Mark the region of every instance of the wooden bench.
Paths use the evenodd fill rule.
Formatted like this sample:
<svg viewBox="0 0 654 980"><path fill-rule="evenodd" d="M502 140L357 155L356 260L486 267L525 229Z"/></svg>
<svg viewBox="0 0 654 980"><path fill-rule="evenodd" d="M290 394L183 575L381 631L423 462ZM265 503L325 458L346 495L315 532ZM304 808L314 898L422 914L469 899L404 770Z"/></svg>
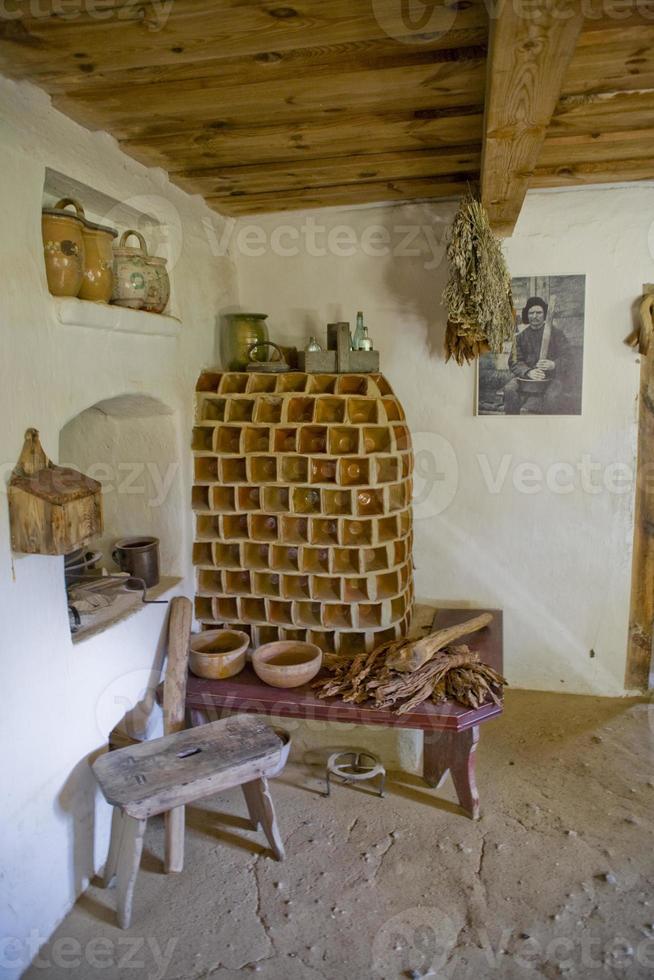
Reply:
<svg viewBox="0 0 654 980"><path fill-rule="evenodd" d="M322 700L316 697L310 686L286 690L272 688L260 681L248 665L240 674L227 680L215 681L202 679L189 674L186 695L186 706L191 725L197 725L221 717L224 712L233 711L311 720L320 720L365 725L378 725L423 731L423 776L428 786L437 787L451 774L461 807L473 820L479 817L479 799L475 775L475 753L479 738L479 725L502 713L502 708L490 702L474 710L450 701L440 704L424 703L410 713L399 716L391 712L348 703L338 699ZM494 617L489 626L469 638L469 646L478 652L482 660L501 673L503 668L502 612L498 610L464 609L439 609L434 620L437 629L454 625L488 610Z"/></svg>
<svg viewBox="0 0 654 980"><path fill-rule="evenodd" d="M201 729L191 729L108 753L98 758L93 765L94 774L107 801L114 806L110 847L104 873L104 885L108 888L117 875L117 918L121 928L128 928L131 920L133 892L141 857L145 829L148 817L174 811L225 789L241 786L253 827L262 826L276 859L283 860L284 851L267 783L267 776L274 774L280 766L283 743L273 729L255 718L233 717L206 725Z"/></svg>

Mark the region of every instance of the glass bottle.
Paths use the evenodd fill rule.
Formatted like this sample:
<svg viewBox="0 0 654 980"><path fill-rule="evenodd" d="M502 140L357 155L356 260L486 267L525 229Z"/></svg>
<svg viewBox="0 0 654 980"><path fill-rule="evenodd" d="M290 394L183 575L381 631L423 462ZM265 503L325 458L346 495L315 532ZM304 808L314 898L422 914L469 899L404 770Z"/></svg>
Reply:
<svg viewBox="0 0 654 980"><path fill-rule="evenodd" d="M356 326L353 339L352 347L355 350L363 349L361 347L365 334L365 329L363 319L363 313L359 310L356 317Z"/></svg>

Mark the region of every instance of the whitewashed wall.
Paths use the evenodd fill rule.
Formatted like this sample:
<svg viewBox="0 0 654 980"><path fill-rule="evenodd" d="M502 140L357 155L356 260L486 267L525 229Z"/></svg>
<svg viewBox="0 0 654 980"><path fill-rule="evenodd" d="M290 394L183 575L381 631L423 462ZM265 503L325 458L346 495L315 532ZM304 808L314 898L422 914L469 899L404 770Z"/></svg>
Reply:
<svg viewBox="0 0 654 980"><path fill-rule="evenodd" d="M169 409L178 435L183 499L179 566L190 594L190 460L187 451L195 379L201 367L215 363L217 315L236 304L238 279L241 306L269 312L273 338L301 343L333 321L364 311L388 376L405 406L423 467L437 463L437 472L415 481L422 501L417 508L415 560L418 596L432 601L503 607L506 614L507 673L515 686L616 695L623 693L633 512L633 491L618 467L633 467L638 367L622 340L630 328L631 304L653 272L648 240L654 193L651 186L530 196L507 252L513 274L586 273L587 301L584 414L580 419L474 418L475 370L443 363L444 318L439 299L445 279L443 243L452 207L410 206L270 217L240 223L232 233L201 202L172 187L163 172L147 170L125 157L107 135L88 133L51 109L48 100L33 89L0 80L0 267L2 274L0 385L3 403L0 450L5 485L28 426L39 427L46 450L56 457L60 431L73 417L99 401L127 394L155 397ZM105 858L108 812L99 802L88 764L127 705L135 703L160 666L163 607L153 607L92 641L73 647L69 638L61 558L11 556L6 503L0 502L0 686L5 698L0 718L3 776L0 900L0 975L14 980ZM184 321L179 338L119 335L58 324L46 286L41 250L40 209L46 166L141 209L148 204L175 224L179 254L173 269L174 308ZM569 493L556 492L557 462L582 466L585 457L600 467L590 492L581 473ZM544 477L533 493L525 463L534 463ZM404 747L404 758L417 760L414 741Z"/></svg>
<svg viewBox="0 0 654 980"><path fill-rule="evenodd" d="M579 418L475 417L476 369L445 362L443 354L445 319L440 300L447 273L443 246L453 207L421 205L274 215L240 222L235 236L241 301L246 307L268 313L272 338L303 345L312 333L324 340L326 322L343 319L354 322L357 309L362 310L380 354L382 367L405 407L417 450L415 563L417 596L435 602L504 608L506 626L506 670L511 683L517 687L612 695L623 693L628 614L634 489L628 476L634 463L638 365L622 339L631 331L631 305L654 272L648 240L654 207L653 186L530 195L506 251L512 276L584 273L587 278L583 416Z"/></svg>
<svg viewBox="0 0 654 980"><path fill-rule="evenodd" d="M53 110L45 97L33 88L0 81L0 270L2 278L0 380L1 403L0 458L4 468L0 504L0 660L2 775L0 866L0 976L17 977L106 856L108 808L100 802L88 764L128 705L136 703L160 660L160 634L166 606L151 606L103 635L74 647L70 641L61 558L13 556L10 551L5 484L20 452L26 427L38 427L46 451L57 459L60 429L80 412L99 401L128 394L155 397L171 412L169 424L175 426L184 511L178 517L178 556L173 565L186 577L182 589L191 594L190 441L195 380L202 366L213 363L217 314L236 299L236 279L232 259L218 254L223 223L200 201L171 186L163 172L148 170L126 157L106 134L87 132ZM47 289L42 256L40 214L46 166L120 201L132 201L137 209L150 210L174 226L177 258L172 269L175 310L184 322L179 337L133 336L59 324ZM107 448L100 448L97 461L105 461Z"/></svg>

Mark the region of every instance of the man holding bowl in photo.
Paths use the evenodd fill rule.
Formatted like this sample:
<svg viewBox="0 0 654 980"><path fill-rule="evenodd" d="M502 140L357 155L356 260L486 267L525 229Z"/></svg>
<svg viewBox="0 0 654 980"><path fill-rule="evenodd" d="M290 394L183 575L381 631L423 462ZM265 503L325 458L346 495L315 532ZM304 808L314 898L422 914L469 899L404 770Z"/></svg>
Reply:
<svg viewBox="0 0 654 980"><path fill-rule="evenodd" d="M521 315L522 323L527 326L517 334L514 347L509 358L509 368L513 376L504 389L504 413L508 415L525 414L564 414L564 391L566 368L569 357L570 345L562 330L551 325L546 355L541 356L549 303L537 296L532 296L526 302Z"/></svg>

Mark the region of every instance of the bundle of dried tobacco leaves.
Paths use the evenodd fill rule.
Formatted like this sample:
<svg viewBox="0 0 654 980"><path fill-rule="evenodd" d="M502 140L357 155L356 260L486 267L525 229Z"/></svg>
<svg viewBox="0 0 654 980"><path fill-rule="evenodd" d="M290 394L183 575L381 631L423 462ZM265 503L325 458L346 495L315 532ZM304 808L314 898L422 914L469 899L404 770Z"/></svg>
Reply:
<svg viewBox="0 0 654 980"><path fill-rule="evenodd" d="M452 645L454 640L487 625L492 617L488 613L460 625L440 630L420 640L396 640L383 644L368 654L361 654L353 659L327 654L323 660L331 675L314 683L320 698L339 696L345 701L380 708L392 708L398 714L407 713L429 698L434 702L453 699L466 706L476 708L489 699L497 704L501 704L501 689L506 680L490 667L480 662L479 656L464 645Z"/></svg>
<svg viewBox="0 0 654 980"><path fill-rule="evenodd" d="M446 340L447 359L454 357L458 364L468 362L488 350L497 353L501 352L505 341L513 339L515 329L510 277L499 240L492 232L485 209L469 190L461 203L453 222L447 254L450 265L450 277L442 297L448 312Z"/></svg>

